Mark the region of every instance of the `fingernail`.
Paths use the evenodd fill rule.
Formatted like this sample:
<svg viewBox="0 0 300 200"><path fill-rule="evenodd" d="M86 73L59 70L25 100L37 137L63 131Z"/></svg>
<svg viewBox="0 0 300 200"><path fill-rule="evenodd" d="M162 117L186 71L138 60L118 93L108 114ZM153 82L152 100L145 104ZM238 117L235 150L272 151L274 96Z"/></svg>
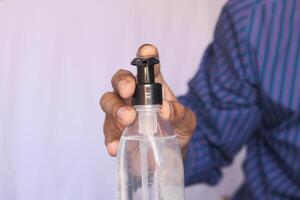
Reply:
<svg viewBox="0 0 300 200"><path fill-rule="evenodd" d="M126 117L128 110L126 107L122 107L118 109L117 114L118 118L121 120L122 120Z"/></svg>

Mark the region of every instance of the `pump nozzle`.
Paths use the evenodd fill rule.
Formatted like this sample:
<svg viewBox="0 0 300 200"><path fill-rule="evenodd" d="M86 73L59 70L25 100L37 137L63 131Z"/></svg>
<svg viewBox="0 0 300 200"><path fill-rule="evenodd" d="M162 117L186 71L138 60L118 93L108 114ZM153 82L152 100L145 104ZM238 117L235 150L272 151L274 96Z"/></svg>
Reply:
<svg viewBox="0 0 300 200"><path fill-rule="evenodd" d="M159 63L159 62L158 58L154 57L149 57L151 58L135 58L131 63L132 65L137 66L137 82L135 92L132 99L132 104L135 105L158 105L162 104L162 87L160 83L155 83L154 65Z"/></svg>

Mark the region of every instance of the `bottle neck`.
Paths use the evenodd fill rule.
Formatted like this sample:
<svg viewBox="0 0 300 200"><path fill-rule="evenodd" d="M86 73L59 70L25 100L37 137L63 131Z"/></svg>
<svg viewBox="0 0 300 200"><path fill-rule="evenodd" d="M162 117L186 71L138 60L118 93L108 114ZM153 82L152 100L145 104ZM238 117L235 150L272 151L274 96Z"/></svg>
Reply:
<svg viewBox="0 0 300 200"><path fill-rule="evenodd" d="M134 107L138 114L158 114L160 110L161 106L162 105L135 105L132 107Z"/></svg>
<svg viewBox="0 0 300 200"><path fill-rule="evenodd" d="M138 122L138 127L139 133L148 136L154 136L154 134L158 132L157 129L158 124L157 121L157 117L161 106L159 105L137 105L133 107L136 109L136 110L138 114L137 118Z"/></svg>

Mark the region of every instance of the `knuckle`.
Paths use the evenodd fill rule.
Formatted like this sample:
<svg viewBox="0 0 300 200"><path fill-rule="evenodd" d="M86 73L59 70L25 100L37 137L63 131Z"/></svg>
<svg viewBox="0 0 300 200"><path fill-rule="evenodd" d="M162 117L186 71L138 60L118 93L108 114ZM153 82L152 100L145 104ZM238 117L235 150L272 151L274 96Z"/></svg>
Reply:
<svg viewBox="0 0 300 200"><path fill-rule="evenodd" d="M124 104L120 102L117 102L113 104L111 108L113 112L113 116L114 118L118 118L117 115L117 113L118 109L122 107L123 105L124 107Z"/></svg>
<svg viewBox="0 0 300 200"><path fill-rule="evenodd" d="M186 116L187 110L182 104L178 102L174 102L175 111L175 115L177 119L176 121L180 121L184 120L184 119Z"/></svg>
<svg viewBox="0 0 300 200"><path fill-rule="evenodd" d="M107 102L109 102L109 100L113 97L113 93L108 91L109 92L105 92L100 99L100 102L99 102L102 109L104 108Z"/></svg>

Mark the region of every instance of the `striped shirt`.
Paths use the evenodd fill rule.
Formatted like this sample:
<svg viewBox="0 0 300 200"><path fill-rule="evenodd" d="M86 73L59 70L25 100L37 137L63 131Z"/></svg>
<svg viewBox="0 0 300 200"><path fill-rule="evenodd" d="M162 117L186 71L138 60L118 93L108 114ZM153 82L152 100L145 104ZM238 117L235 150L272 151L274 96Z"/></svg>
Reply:
<svg viewBox="0 0 300 200"><path fill-rule="evenodd" d="M187 94L179 98L182 103L193 110L197 117L197 127L189 145L185 161L185 179L186 185L203 182L210 184L216 184L222 176L220 168L231 163L235 154L245 145L247 150L246 158L243 166L245 175L245 181L232 199L241 200L267 200L300 199L300 0L231 0L224 7L215 30L214 39L207 49L198 71L194 77L189 83L189 90Z"/></svg>

